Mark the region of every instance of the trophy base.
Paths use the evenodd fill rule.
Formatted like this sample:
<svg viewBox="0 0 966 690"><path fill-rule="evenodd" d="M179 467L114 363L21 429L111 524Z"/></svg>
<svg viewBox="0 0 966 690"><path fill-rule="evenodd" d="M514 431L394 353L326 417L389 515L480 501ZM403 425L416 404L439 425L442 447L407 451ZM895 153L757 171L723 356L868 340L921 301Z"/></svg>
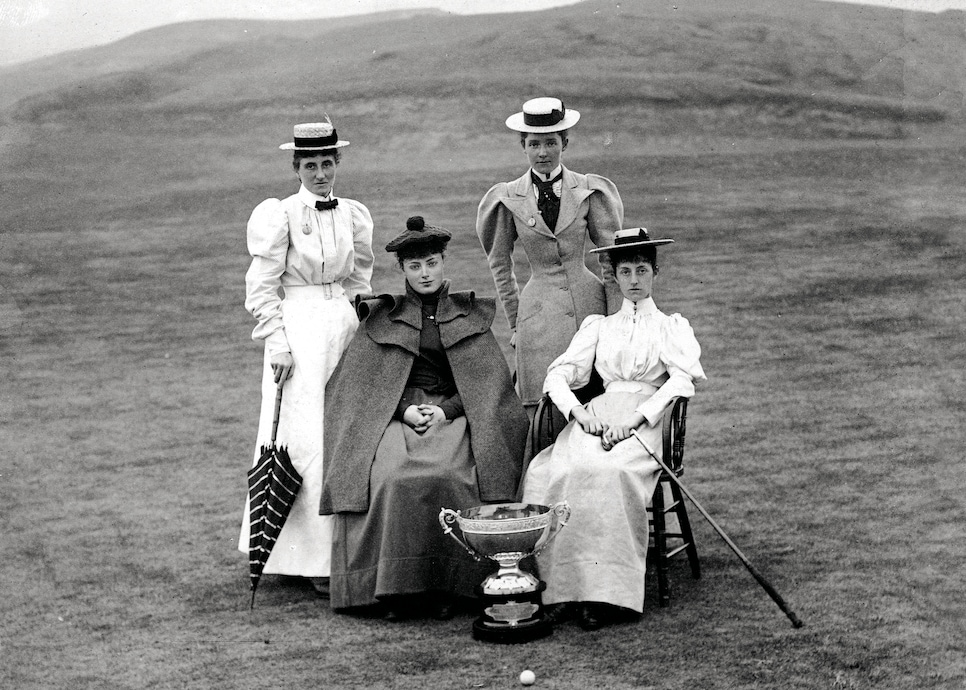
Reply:
<svg viewBox="0 0 966 690"><path fill-rule="evenodd" d="M543 638L551 635L553 631L552 626L547 620L542 618L527 624L521 624L516 626L499 628L489 626L482 618L473 623L473 638L479 641L503 644L520 644Z"/></svg>
<svg viewBox="0 0 966 690"><path fill-rule="evenodd" d="M551 623L544 617L541 602L541 593L546 587L545 583L540 582L534 591L505 595L479 594L484 606L483 613L473 624L473 638L480 641L505 644L525 643L551 635L553 631Z"/></svg>

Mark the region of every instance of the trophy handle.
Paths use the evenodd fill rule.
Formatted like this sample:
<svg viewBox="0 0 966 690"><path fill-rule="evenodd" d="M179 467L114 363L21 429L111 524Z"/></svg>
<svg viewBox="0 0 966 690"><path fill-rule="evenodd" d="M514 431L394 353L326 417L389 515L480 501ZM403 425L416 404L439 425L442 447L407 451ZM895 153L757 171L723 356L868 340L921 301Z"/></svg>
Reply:
<svg viewBox="0 0 966 690"><path fill-rule="evenodd" d="M444 533L450 536L460 544L475 560L480 561L485 559L475 552L464 540L453 531L452 525L457 522L459 515L458 511L445 508L441 508L438 519Z"/></svg>
<svg viewBox="0 0 966 690"><path fill-rule="evenodd" d="M550 510L553 515L553 519L549 527L540 538L529 555L536 555L545 548L567 523L571 515L571 510L569 505L566 501L562 501L553 505Z"/></svg>

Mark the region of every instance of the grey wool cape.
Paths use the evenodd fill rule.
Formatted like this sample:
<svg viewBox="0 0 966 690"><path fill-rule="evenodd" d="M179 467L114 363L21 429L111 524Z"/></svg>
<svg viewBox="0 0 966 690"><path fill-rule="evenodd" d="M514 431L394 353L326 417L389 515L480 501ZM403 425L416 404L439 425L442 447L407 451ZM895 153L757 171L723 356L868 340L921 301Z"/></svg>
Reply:
<svg viewBox="0 0 966 690"><path fill-rule="evenodd" d="M403 295L385 295L359 304L360 327L329 380L326 389L324 453L325 463L319 514L362 513L369 511L370 472L379 442L397 407L419 348L422 315L419 304ZM448 284L440 294L437 319L441 339L463 404L470 431L470 442L477 469L481 502L513 501L517 494L529 422L511 381L505 359L490 329L495 313L495 299L476 297L473 292L448 293Z"/></svg>

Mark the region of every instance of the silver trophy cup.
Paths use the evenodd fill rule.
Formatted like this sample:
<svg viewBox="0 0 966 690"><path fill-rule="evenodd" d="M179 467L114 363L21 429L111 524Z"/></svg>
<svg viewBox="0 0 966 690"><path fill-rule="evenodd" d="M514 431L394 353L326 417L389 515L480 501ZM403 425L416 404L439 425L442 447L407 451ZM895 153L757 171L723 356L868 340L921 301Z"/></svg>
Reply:
<svg viewBox="0 0 966 690"><path fill-rule="evenodd" d="M444 532L456 539L476 560L491 559L499 565L498 570L486 578L476 590L484 603L483 615L473 625L474 638L485 641L509 643L524 642L549 635L553 630L543 614L539 595L547 586L532 574L521 569L519 561L537 554L549 544L570 517L570 507L565 501L551 506L517 503L484 505L461 511L443 508L438 517ZM458 526L462 536L456 534L453 529L454 524Z"/></svg>

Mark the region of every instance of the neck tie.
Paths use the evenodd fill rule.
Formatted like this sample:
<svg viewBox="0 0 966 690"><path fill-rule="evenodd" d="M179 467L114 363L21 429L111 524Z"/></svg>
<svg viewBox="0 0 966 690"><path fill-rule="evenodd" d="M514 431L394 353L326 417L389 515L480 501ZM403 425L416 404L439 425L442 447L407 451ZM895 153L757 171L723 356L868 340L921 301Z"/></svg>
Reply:
<svg viewBox="0 0 966 690"><path fill-rule="evenodd" d="M318 210L332 210L338 206L338 199L332 199L328 200L320 200L316 201L315 208Z"/></svg>
<svg viewBox="0 0 966 690"><path fill-rule="evenodd" d="M562 171L555 178L549 181L543 181L531 171L531 178L538 191L537 206L547 226L552 232L555 228L559 212L560 203L559 199L553 190L553 184L562 179Z"/></svg>

